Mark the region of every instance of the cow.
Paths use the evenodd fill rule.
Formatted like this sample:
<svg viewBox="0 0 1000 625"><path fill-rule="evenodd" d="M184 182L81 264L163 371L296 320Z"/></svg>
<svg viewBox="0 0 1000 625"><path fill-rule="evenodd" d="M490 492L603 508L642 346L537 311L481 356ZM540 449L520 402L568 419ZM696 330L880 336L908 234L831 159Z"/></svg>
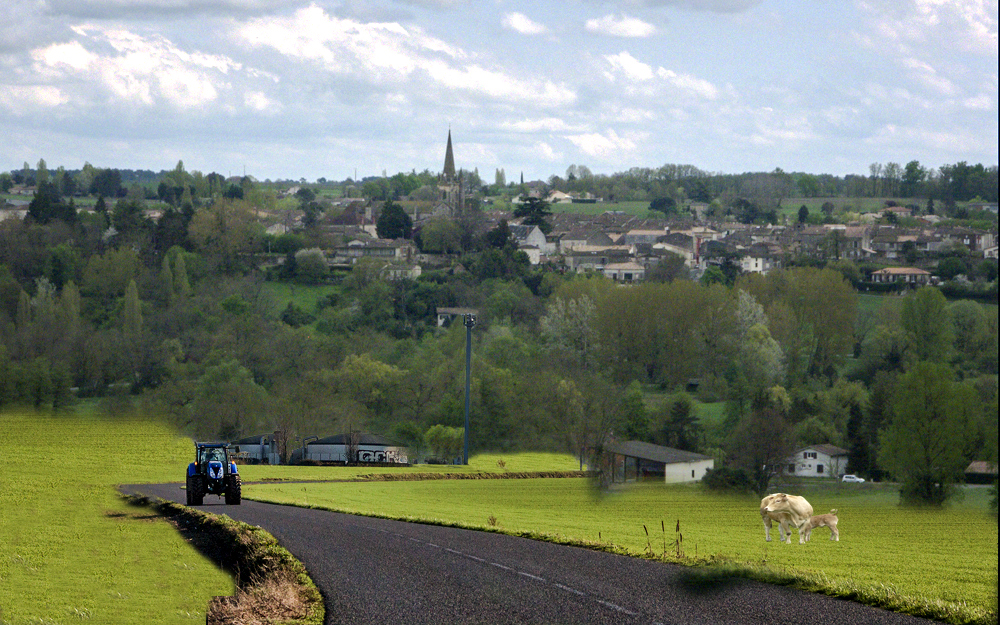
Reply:
<svg viewBox="0 0 1000 625"><path fill-rule="evenodd" d="M783 493L775 493L765 497L761 500L760 511L765 530L765 538L769 543L771 539L770 532L772 521L778 521L780 541L791 544L791 525L799 530L799 543L804 544L803 528L808 522L813 513L813 509L806 499L800 496L790 495Z"/></svg>
<svg viewBox="0 0 1000 625"><path fill-rule="evenodd" d="M812 530L819 527L829 527L831 531L831 536L830 540L839 541L837 509L833 509L830 513L822 515L811 516L808 522L805 526L805 539L808 543L810 539Z"/></svg>

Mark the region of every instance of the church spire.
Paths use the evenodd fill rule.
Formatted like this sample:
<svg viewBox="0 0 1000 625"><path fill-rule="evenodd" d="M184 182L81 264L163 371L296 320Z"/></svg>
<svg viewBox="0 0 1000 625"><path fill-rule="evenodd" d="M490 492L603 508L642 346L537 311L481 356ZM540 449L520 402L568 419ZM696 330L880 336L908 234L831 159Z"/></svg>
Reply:
<svg viewBox="0 0 1000 625"><path fill-rule="evenodd" d="M449 129L443 174L444 180L453 181L456 177L456 173L453 152L450 128Z"/></svg>

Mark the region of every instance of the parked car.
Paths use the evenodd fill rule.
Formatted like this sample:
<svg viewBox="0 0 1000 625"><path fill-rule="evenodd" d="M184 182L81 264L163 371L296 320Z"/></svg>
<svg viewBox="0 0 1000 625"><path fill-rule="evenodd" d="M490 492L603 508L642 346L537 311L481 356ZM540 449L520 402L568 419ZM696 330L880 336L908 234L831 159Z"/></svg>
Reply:
<svg viewBox="0 0 1000 625"><path fill-rule="evenodd" d="M865 479L852 474L845 474L842 478L842 482L863 483L866 481Z"/></svg>

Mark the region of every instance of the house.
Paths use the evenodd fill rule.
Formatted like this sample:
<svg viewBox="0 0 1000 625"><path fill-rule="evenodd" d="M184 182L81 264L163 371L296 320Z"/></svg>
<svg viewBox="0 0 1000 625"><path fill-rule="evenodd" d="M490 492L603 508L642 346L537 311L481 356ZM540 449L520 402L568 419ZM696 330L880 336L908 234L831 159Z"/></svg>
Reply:
<svg viewBox="0 0 1000 625"><path fill-rule="evenodd" d="M758 273L765 274L774 269L781 267L780 258L780 252L777 245L764 243L757 243L740 252L740 264L741 270L745 273Z"/></svg>
<svg viewBox="0 0 1000 625"><path fill-rule="evenodd" d="M604 267L612 263L623 263L631 260L635 252L634 246L580 246L565 254L564 258L566 264L569 269L577 272L589 270L602 271Z"/></svg>
<svg viewBox="0 0 1000 625"><path fill-rule="evenodd" d="M708 471L714 468L714 459L694 452L685 451L639 441L612 441L603 447L605 454L603 470L611 471L612 482L627 482L653 477L657 480L661 475L666 483L694 482L701 480Z"/></svg>
<svg viewBox="0 0 1000 625"><path fill-rule="evenodd" d="M888 283L903 282L909 284L919 285L928 284L931 280L931 273L924 270L912 267L888 267L872 272L871 277L871 281L877 283Z"/></svg>
<svg viewBox="0 0 1000 625"><path fill-rule="evenodd" d="M645 266L632 261L620 263L610 263L605 266L603 270L604 275L616 282L628 283L637 282L643 280L645 276Z"/></svg>
<svg viewBox="0 0 1000 625"><path fill-rule="evenodd" d="M823 477L836 479L848 471L848 450L829 444L817 444L797 450L786 460L785 474L803 477Z"/></svg>
<svg viewBox="0 0 1000 625"><path fill-rule="evenodd" d="M605 233L600 231L579 229L574 231L563 234L559 239L559 248L562 253L566 253L578 247L590 246L594 247L607 246L613 245L613 240Z"/></svg>
<svg viewBox="0 0 1000 625"><path fill-rule="evenodd" d="M555 250L555 245L548 242L545 233L536 225L519 225L516 224L508 226L511 234L517 243L519 249L530 247L535 247L543 253L553 253Z"/></svg>
<svg viewBox="0 0 1000 625"><path fill-rule="evenodd" d="M307 442L304 446L295 452L292 457L293 461L328 463L375 463L408 464L408 452L406 448L380 436L355 432L350 434L341 434Z"/></svg>

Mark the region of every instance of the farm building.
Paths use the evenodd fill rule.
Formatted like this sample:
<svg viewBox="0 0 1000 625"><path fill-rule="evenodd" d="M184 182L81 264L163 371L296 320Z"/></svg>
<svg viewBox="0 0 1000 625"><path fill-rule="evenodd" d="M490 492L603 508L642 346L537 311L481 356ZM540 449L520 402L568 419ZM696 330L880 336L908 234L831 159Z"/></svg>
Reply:
<svg viewBox="0 0 1000 625"><path fill-rule="evenodd" d="M991 484L998 479L998 468L996 464L986 461L972 461L965 470L965 481L969 484Z"/></svg>
<svg viewBox="0 0 1000 625"><path fill-rule="evenodd" d="M624 482L663 477L666 483L692 482L701 480L706 472L714 468L714 460L710 457L695 453L638 441L613 441L603 447L607 457L605 469L613 471L612 482Z"/></svg>
<svg viewBox="0 0 1000 625"><path fill-rule="evenodd" d="M408 453L406 448L377 435L355 433L354 435L342 434L307 442L304 450L296 450L294 455L302 461L345 463L349 462L372 463L387 463L408 464Z"/></svg>
<svg viewBox="0 0 1000 625"><path fill-rule="evenodd" d="M837 479L848 471L848 451L830 444L818 444L797 450L786 462L785 474L803 477L821 477Z"/></svg>
<svg viewBox="0 0 1000 625"><path fill-rule="evenodd" d="M243 438L229 443L235 447L237 461L253 464L280 464L280 451L276 434L267 434Z"/></svg>

